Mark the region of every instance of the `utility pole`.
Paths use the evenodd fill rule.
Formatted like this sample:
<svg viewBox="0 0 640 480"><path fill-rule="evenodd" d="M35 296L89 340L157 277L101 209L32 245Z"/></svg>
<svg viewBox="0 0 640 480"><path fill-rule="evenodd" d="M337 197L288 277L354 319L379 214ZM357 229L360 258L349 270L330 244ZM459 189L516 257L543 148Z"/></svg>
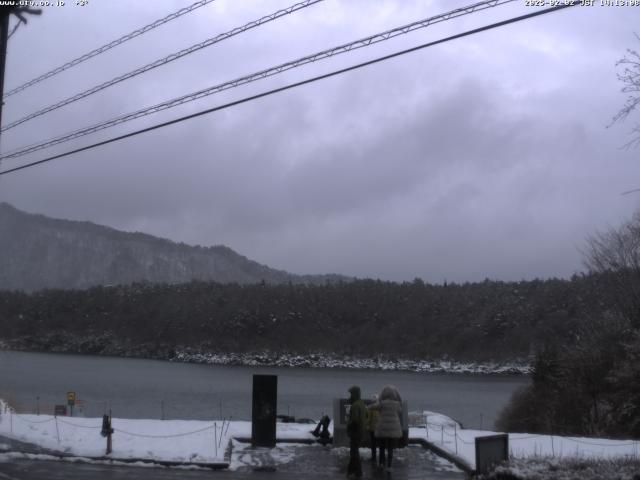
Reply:
<svg viewBox="0 0 640 480"><path fill-rule="evenodd" d="M0 27L0 128L2 125L2 109L4 102L2 98L4 95L4 82L7 46L8 40L9 20L12 9L5 7L1 13L2 17Z"/></svg>
<svg viewBox="0 0 640 480"><path fill-rule="evenodd" d="M7 46L9 34L9 22L11 14L15 14L19 21L26 24L27 20L23 14L31 14L40 15L43 10L26 7L19 7L14 5L12 6L4 6L0 7L0 93L0 128L2 125L2 113L4 102L4 84L5 70Z"/></svg>

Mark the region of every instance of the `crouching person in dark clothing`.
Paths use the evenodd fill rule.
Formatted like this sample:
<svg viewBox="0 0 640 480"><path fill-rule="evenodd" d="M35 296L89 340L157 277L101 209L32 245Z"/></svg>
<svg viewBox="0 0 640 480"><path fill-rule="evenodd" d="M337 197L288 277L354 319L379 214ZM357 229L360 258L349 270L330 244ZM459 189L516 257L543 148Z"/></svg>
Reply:
<svg viewBox="0 0 640 480"><path fill-rule="evenodd" d="M359 386L353 386L349 389L350 397L350 401L351 405L347 425L347 433L350 439L350 458L347 473L348 476L353 476L357 478L362 478L362 467L359 452L360 445L365 434L367 415L367 410L365 405L361 398L361 392Z"/></svg>

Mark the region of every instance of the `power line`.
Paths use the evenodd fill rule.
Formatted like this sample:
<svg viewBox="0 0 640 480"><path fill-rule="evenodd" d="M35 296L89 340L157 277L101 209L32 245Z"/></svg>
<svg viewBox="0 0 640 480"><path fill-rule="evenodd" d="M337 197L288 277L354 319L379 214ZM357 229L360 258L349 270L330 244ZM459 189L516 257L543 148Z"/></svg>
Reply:
<svg viewBox="0 0 640 480"><path fill-rule="evenodd" d="M288 70L374 44L441 22L514 1L515 0L487 0L421 20L345 44L325 50L273 67L257 72L170 100L84 128L38 143L17 149L0 156L0 160L15 158L62 143L154 113L181 105L201 98L278 74L282 73Z"/></svg>
<svg viewBox="0 0 640 480"><path fill-rule="evenodd" d="M507 25L557 11L577 5L577 2L545 9L491 24L400 51L341 69L267 91L195 113L109 139L33 162L0 172L0 176L45 163L77 153L115 142L141 134L221 110L245 103L308 84L381 62L413 52L443 43Z"/></svg>
<svg viewBox="0 0 640 480"><path fill-rule="evenodd" d="M83 62L107 51L117 46L141 35L179 17L208 4L216 0L199 0L193 4L155 21L143 27L123 36L72 60L19 86L6 93L3 98L5 99L34 85L42 81L58 74Z"/></svg>
<svg viewBox="0 0 640 480"><path fill-rule="evenodd" d="M109 87L144 73L195 52L252 29L307 7L325 0L304 0L304 1L278 11L216 36L177 52L157 60L144 66L124 74L44 108L6 125L0 131L3 132L21 124L101 91Z"/></svg>

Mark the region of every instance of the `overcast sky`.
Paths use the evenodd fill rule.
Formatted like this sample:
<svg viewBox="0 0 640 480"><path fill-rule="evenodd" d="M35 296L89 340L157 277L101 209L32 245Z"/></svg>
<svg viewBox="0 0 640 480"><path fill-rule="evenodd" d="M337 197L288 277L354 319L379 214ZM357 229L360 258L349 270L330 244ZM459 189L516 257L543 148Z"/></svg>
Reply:
<svg viewBox="0 0 640 480"><path fill-rule="evenodd" d="M576 7L432 47L382 63L19 172L0 177L0 199L24 210L61 218L84 220L203 246L223 244L256 261L296 273L334 273L401 281L420 277L429 282L565 277L582 270L580 249L589 233L615 226L631 216L640 203L640 194L620 195L640 185L640 150L624 150L634 119L606 128L625 100L615 65L629 47L640 48L633 31L640 31L640 7L605 7L598 1L594 7ZM327 0L208 48L2 133L2 151L7 151L337 45L465 5L465 0ZM293 3L279 0L218 0L5 100L3 125L90 87ZM85 7L68 0L64 7L44 7L42 17L32 17L9 40L5 91L194 1L89 0ZM522 0L422 29L399 38L237 88L17 160L4 160L3 169L256 93L533 10Z"/></svg>

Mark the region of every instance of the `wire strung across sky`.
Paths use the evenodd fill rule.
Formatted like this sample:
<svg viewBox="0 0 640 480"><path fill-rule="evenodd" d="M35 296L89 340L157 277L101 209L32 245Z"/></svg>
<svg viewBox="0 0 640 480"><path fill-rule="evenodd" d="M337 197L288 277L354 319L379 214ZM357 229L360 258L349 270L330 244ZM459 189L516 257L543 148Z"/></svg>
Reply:
<svg viewBox="0 0 640 480"><path fill-rule="evenodd" d="M308 84L345 73L423 49L450 41L493 29L561 10L577 5L577 3L570 3L539 10L534 12L487 25L410 48L331 72L313 77L254 95L165 122L79 148L6 170L0 172L0 176L35 166L78 153L92 149L151 131L245 103Z"/></svg>
<svg viewBox="0 0 640 480"><path fill-rule="evenodd" d="M139 68L105 82L44 108L6 125L0 131L3 132L28 121L72 103L94 94L107 88L166 64L205 48L282 17L325 0L305 0L291 6L250 22L240 27L237 27L227 32L220 34L175 53L169 55Z"/></svg>
<svg viewBox="0 0 640 480"><path fill-rule="evenodd" d="M15 88L3 95L3 100L34 85L44 80L54 76L83 62L107 51L117 46L141 35L179 17L208 4L216 0L200 0L190 5L164 17L108 43L100 47L80 56Z"/></svg>
<svg viewBox="0 0 640 480"><path fill-rule="evenodd" d="M473 4L366 37L355 41L325 50L257 72L198 91L179 97L127 114L41 142L13 150L0 156L0 160L20 157L27 154L62 143L151 114L155 113L193 101L230 89L278 74L311 63L362 48L442 22L515 1L516 0L487 0Z"/></svg>

